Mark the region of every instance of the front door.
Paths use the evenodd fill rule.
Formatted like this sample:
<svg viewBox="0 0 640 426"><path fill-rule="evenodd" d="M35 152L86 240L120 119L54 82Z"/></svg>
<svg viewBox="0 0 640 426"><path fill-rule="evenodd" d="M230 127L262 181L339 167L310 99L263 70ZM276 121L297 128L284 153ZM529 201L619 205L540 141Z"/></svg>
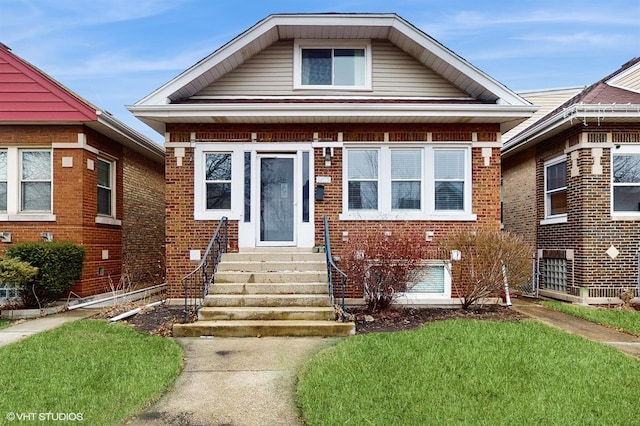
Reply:
<svg viewBox="0 0 640 426"><path fill-rule="evenodd" d="M259 237L258 245L265 245L282 246L295 244L295 187L294 176L295 164L293 155L279 155L259 155L260 179L260 212L258 233Z"/></svg>

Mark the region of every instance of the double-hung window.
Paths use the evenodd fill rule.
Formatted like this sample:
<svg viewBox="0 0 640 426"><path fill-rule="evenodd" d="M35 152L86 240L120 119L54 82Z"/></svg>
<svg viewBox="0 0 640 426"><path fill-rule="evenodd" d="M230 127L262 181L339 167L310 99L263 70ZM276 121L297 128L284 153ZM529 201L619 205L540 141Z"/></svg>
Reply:
<svg viewBox="0 0 640 426"><path fill-rule="evenodd" d="M345 89L370 89L370 65L371 57L369 40L362 41L336 42L332 45L323 41L313 40L299 40L295 42L294 67L294 88L303 89L315 88L320 89L334 88Z"/></svg>
<svg viewBox="0 0 640 426"><path fill-rule="evenodd" d="M114 216L113 207L113 193L114 195L113 186L113 163L104 159L98 158L97 163L97 189L98 201L97 210L99 215L108 216Z"/></svg>
<svg viewBox="0 0 640 426"><path fill-rule="evenodd" d="M231 153L205 153L205 175L206 197L206 210L224 210L231 209L231 191L232 173Z"/></svg>
<svg viewBox="0 0 640 426"><path fill-rule="evenodd" d="M0 221L55 221L55 215L52 214L53 206L53 166L51 149L35 148L6 147L0 149Z"/></svg>
<svg viewBox="0 0 640 426"><path fill-rule="evenodd" d="M50 212L52 208L52 162L50 150L22 150L20 158L20 212Z"/></svg>
<svg viewBox="0 0 640 426"><path fill-rule="evenodd" d="M458 149L436 149L434 152L435 210L440 211L459 211L464 210L465 178L465 151Z"/></svg>
<svg viewBox="0 0 640 426"><path fill-rule="evenodd" d="M451 220L476 220L471 211L471 146L451 146L415 145L395 146L391 144L381 146L361 147L346 147L344 153L345 158L344 179L343 219L400 220L416 219Z"/></svg>
<svg viewBox="0 0 640 426"><path fill-rule="evenodd" d="M565 222L567 217L567 191L566 168L566 156L562 156L545 162L544 167L545 208L545 223Z"/></svg>
<svg viewBox="0 0 640 426"><path fill-rule="evenodd" d="M422 154L421 150L406 149L395 149L391 151L391 191L392 209L397 210L402 209L417 210L421 210L422 188Z"/></svg>
<svg viewBox="0 0 640 426"><path fill-rule="evenodd" d="M379 168L378 159L378 151L371 149L354 149L349 152L348 159L348 202L349 210L378 210L378 172Z"/></svg>
<svg viewBox="0 0 640 426"><path fill-rule="evenodd" d="M640 214L640 147L636 146L623 146L612 151L612 214L635 215Z"/></svg>

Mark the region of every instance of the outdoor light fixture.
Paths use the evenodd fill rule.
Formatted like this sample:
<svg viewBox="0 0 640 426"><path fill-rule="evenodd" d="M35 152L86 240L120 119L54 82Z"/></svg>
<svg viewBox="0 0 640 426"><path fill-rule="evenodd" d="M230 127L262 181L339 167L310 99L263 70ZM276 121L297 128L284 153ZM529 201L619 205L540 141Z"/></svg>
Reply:
<svg viewBox="0 0 640 426"><path fill-rule="evenodd" d="M325 162L325 166L328 167L331 165L331 159L333 155L333 148L331 147L325 147L324 152Z"/></svg>

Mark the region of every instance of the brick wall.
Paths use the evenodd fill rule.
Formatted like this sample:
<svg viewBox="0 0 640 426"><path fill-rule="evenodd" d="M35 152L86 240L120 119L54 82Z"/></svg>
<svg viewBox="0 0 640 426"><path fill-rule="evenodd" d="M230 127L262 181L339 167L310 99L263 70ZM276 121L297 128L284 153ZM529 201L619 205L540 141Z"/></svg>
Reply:
<svg viewBox="0 0 640 426"><path fill-rule="evenodd" d="M467 142L471 140L471 132L478 132L482 140L493 141L499 129L496 125L336 125L319 124L309 125L265 125L243 126L237 125L169 124L167 128L171 142L188 142L192 132L196 134L196 139L208 139L250 142L252 133L256 134L258 142L298 141L311 142L315 132L320 140L337 141L338 132L343 132L344 141L383 141L386 132L390 141L426 141L427 132L440 133L449 132L443 140L450 141L462 134ZM168 149L166 157L166 211L167 215L166 236L167 282L169 286L169 297L182 297L180 279L197 266L197 262L189 262L189 249L204 250L217 225L217 221L193 221L194 193L193 149L186 148L182 166L177 168L173 149ZM485 166L481 148L474 148L472 152L473 196L473 212L478 218L477 222L417 221L393 221L383 222L394 232L412 232L424 238L426 230L435 232L434 246L450 229L464 227L470 229L480 226L498 230L500 222L500 157L498 148L493 148L489 166ZM356 233L361 231L368 223L360 221L339 221L338 217L342 209L342 149L335 148L330 167L326 169L321 148L316 148L314 153L315 163L315 176L331 176L331 183L325 184L324 201L315 203L315 235L316 245L323 245L323 216L327 215L330 221L331 241L334 254L339 256L343 247L342 232ZM348 288L348 297L358 297L362 295L356 285ZM233 239L237 235L237 221L230 223L230 235Z"/></svg>
<svg viewBox="0 0 640 426"><path fill-rule="evenodd" d="M571 176L572 159L567 157L567 202L568 206L567 223L546 225L539 225L537 237L537 248L548 250L574 250L575 261L568 261L568 285L605 288L633 287L637 285L638 275L638 255L640 248L640 229L637 221L614 221L611 217L611 151L608 147L603 149L603 155L600 162L602 166L602 174L592 174L593 157L591 147L597 147L597 144L588 145L577 151L577 163L579 172L578 176ZM537 179L537 221L544 219L544 162L563 153L566 147L576 145L580 134L584 132L640 132L640 126L634 125L622 126L604 123L596 128L577 126L538 145L536 155ZM612 244L620 253L614 260L606 253ZM514 214L524 214L521 210ZM593 291L592 296L598 295Z"/></svg>
<svg viewBox="0 0 640 426"><path fill-rule="evenodd" d="M147 286L164 282L165 274L164 250L165 240L165 198L164 165L156 163L125 147L123 165L123 243L124 269L136 286Z"/></svg>
<svg viewBox="0 0 640 426"><path fill-rule="evenodd" d="M12 243L0 245L0 253L4 252L10 245L31 241L41 241L41 232L52 232L55 241L69 241L85 246L86 254L81 280L73 286L72 292L80 297L109 291L118 284L121 275L123 258L123 226L96 224L97 206L97 155L87 150L76 148L55 148L53 152L53 213L56 217L56 222L0 222L0 230L12 232ZM55 143L78 143L78 133L85 133L88 144L116 162L116 218L124 221L124 187L123 146L85 126L30 126L26 125L14 126L2 125L0 129L0 147L11 146L27 147L31 146L50 147ZM161 165L151 169L156 188L162 182ZM163 229L162 218L154 217L155 229ZM141 169L150 165L133 157L133 162ZM138 191L145 191L144 180L137 180ZM71 159L71 167L62 167L63 158ZM93 171L88 166L88 159L94 162ZM139 246L135 249L139 252L145 251ZM162 242L162 236L158 237L156 232L156 238Z"/></svg>
<svg viewBox="0 0 640 426"><path fill-rule="evenodd" d="M535 247L537 226L536 215L536 171L535 148L530 148L502 160L503 200L502 210L504 229L521 235L531 246Z"/></svg>

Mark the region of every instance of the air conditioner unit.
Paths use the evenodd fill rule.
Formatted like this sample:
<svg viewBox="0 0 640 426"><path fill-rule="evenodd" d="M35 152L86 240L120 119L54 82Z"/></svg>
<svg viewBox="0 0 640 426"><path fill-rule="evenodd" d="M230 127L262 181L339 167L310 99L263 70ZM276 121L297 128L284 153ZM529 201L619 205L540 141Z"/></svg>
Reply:
<svg viewBox="0 0 640 426"><path fill-rule="evenodd" d="M11 232L5 231L1 231L0 234L0 242L6 243L10 243L12 235Z"/></svg>

